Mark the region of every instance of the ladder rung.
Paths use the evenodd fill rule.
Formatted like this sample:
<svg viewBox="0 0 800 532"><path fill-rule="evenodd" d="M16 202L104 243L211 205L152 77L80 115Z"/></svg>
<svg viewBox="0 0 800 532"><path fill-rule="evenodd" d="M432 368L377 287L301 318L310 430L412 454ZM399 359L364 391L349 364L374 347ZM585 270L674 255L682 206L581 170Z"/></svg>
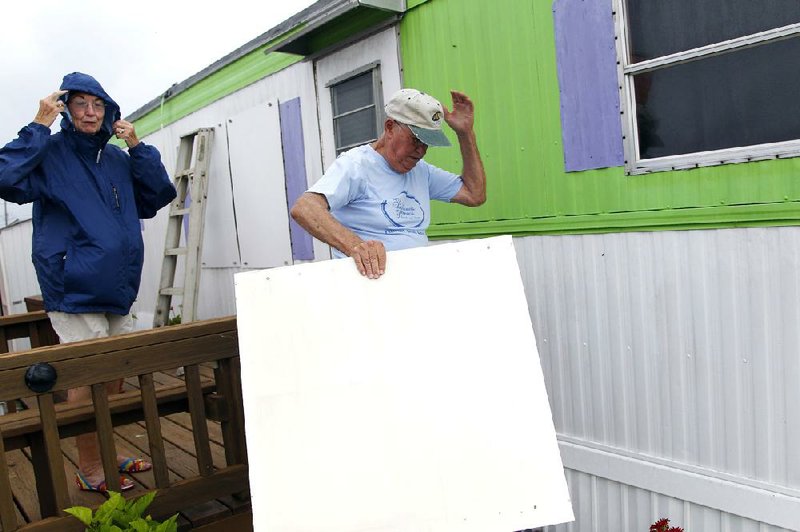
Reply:
<svg viewBox="0 0 800 532"><path fill-rule="evenodd" d="M173 255L171 256L180 255L184 255L188 252L186 247L179 247L177 248L169 248L165 250L165 255L168 256Z"/></svg>
<svg viewBox="0 0 800 532"><path fill-rule="evenodd" d="M163 288L159 290L159 295L168 295L172 296L177 295L183 295L184 291L183 287L166 287L168 288Z"/></svg>
<svg viewBox="0 0 800 532"><path fill-rule="evenodd" d="M186 178L190 177L195 173L195 169L192 167L193 168L186 169L175 174L175 177L179 179L182 178Z"/></svg>
<svg viewBox="0 0 800 532"><path fill-rule="evenodd" d="M170 211L170 216L183 216L189 213L191 209L187 208L182 208L178 209L174 209Z"/></svg>

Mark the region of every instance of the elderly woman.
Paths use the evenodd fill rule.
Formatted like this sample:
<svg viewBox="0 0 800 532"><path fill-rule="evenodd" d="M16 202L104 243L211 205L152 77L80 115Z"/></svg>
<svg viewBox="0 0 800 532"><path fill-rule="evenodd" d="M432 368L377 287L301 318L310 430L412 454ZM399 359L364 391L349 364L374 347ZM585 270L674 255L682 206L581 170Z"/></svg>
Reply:
<svg viewBox="0 0 800 532"><path fill-rule="evenodd" d="M139 219L153 217L160 208L168 204L176 194L156 149L138 141L133 124L120 119L120 108L92 76L75 72L65 76L59 90L42 99L34 120L19 131L19 137L0 149L0 198L20 204L33 202L33 259L46 311L62 343L116 335L132 331L131 306L137 295L142 271L144 249ZM90 491L105 491L107 487L94 433L77 437L80 470L75 474L79 488ZM149 469L151 465L143 460L119 456L119 471L129 473ZM91 396L88 388L69 390L69 401L86 400ZM127 143L128 152L107 143L113 135ZM51 135L50 127L59 115L63 115L60 132ZM133 481L123 476L120 480L122 489L133 488ZM109 392L120 392L121 382L108 383Z"/></svg>

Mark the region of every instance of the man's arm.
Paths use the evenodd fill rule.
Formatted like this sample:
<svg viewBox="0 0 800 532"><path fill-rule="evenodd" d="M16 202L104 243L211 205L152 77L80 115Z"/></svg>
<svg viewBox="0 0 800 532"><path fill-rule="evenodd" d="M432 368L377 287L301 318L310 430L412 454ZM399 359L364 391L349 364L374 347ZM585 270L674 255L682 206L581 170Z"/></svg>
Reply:
<svg viewBox="0 0 800 532"><path fill-rule="evenodd" d="M452 129L456 132L459 143L462 159L462 172L461 177L464 184L450 201L472 207L481 206L486 200L486 175L477 145L477 140L473 129L474 121L474 105L467 95L456 91L451 91L453 106L452 112L444 107L445 120Z"/></svg>
<svg viewBox="0 0 800 532"><path fill-rule="evenodd" d="M330 214L327 200L324 195L311 192L306 192L297 199L291 210L291 215L293 219L314 237L337 249L344 254L353 258L360 273L371 279L377 278L385 272L386 258L385 248L382 242L375 240L364 241L358 236L339 222Z"/></svg>

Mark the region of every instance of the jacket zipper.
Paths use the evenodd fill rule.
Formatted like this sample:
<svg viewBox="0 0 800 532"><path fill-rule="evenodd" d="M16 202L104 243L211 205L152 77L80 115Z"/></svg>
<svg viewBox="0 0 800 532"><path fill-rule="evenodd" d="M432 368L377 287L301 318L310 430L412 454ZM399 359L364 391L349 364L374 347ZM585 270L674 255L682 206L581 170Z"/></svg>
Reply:
<svg viewBox="0 0 800 532"><path fill-rule="evenodd" d="M113 182L111 185L115 206L117 211L120 211L120 204L119 195L116 187ZM96 160L96 164L100 165L100 160L102 153L102 148L98 150Z"/></svg>

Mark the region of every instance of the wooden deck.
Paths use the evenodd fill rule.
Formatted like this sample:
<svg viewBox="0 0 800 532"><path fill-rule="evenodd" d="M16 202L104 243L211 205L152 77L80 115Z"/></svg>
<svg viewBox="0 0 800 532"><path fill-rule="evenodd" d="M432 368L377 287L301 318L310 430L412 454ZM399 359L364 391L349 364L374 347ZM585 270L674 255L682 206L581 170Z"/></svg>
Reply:
<svg viewBox="0 0 800 532"><path fill-rule="evenodd" d="M161 417L161 426L171 484L198 476L197 456L189 413L183 412ZM7 452L7 457L13 495L19 524L34 523L42 519L37 492L30 447ZM231 496L181 510L179 518L179 530L197 528L240 513L245 521L245 514L250 508L249 500L239 500ZM115 441L119 454L150 459L148 434L143 421L115 427ZM71 502L77 506L95 507L106 499L103 495L79 490L72 480L77 469L78 459L73 437L63 439L61 445ZM215 468L223 468L226 464L223 438L219 422L207 421L212 457ZM126 498L136 497L156 487L153 471L127 475L136 482L136 487L123 493ZM157 388L183 384L183 379L175 376L174 372L162 372L154 374ZM213 383L213 369L206 366L201 368L201 376L206 384ZM125 388L126 392L137 392L139 383L133 378L126 380ZM26 406L36 408L36 403L29 398L22 401ZM235 527L228 530L247 530L242 522L242 528Z"/></svg>
<svg viewBox="0 0 800 532"><path fill-rule="evenodd" d="M0 355L0 401L31 393L22 381L27 367L45 361L56 368L58 377L53 388L17 402L28 408L0 417L0 529L4 531L44 532L83 531L82 524L60 512L70 506L96 507L104 501L104 495L80 491L74 481L77 459L74 435L97 430L104 463L114 463L116 454L147 458L154 463L154 470L130 475L137 487L123 493L127 499L157 488L159 493L148 511L158 520L179 512L179 529L212 532L252 530L244 435L235 318L224 318L87 342L40 347L25 352ZM92 385L93 399L82 404L58 402L58 398L69 387ZM31 344L35 346L41 339L41 313L28 315ZM124 393L107 396L102 382L125 377ZM0 332L8 324L6 339L19 336L10 333L22 318L0 318ZM176 377L177 366L186 366L186 376ZM109 479L112 487L117 477Z"/></svg>

